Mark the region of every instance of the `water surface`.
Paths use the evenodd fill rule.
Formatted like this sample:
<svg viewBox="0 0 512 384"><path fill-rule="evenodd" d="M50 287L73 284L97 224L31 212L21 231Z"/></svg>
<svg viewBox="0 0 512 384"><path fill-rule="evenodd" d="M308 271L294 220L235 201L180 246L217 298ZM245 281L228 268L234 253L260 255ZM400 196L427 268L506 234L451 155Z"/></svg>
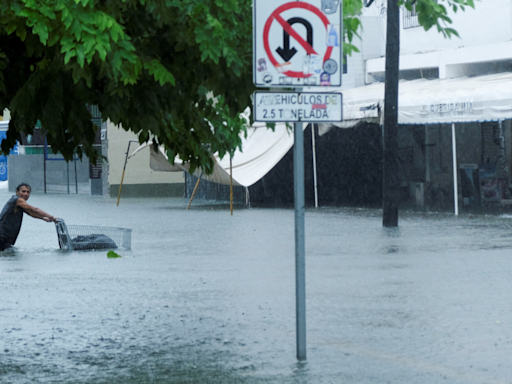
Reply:
<svg viewBox="0 0 512 384"><path fill-rule="evenodd" d="M26 216L16 247L0 254L0 287L2 294L0 309L0 382L5 383L322 383L461 383L510 383L512 375L512 259L512 215L459 216L436 214L401 213L399 229L382 229L381 210L313 208L306 213L307 364L298 364L295 358L294 218L293 209L237 209L231 217L228 207L195 203L189 212L183 199L122 199L118 208L115 199L77 195L33 195L28 202L71 224L125 227L133 229L132 250L120 252L122 259L108 259L104 251L67 253L58 249L55 226ZM0 201L6 201L11 194L0 189Z"/></svg>

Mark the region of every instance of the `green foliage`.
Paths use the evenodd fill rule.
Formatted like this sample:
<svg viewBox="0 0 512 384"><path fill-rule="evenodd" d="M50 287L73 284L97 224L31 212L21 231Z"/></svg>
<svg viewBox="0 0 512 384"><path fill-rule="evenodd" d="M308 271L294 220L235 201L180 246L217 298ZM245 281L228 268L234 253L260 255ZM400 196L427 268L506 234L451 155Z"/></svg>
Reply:
<svg viewBox="0 0 512 384"><path fill-rule="evenodd" d="M360 52L352 43L354 37L356 36L360 37L357 30L361 27L361 23L359 17L362 11L363 4L361 0L343 0L343 23L344 35L346 36L346 40L343 45L343 51L344 55L349 55L353 52Z"/></svg>
<svg viewBox="0 0 512 384"><path fill-rule="evenodd" d="M108 250L107 257L110 258L121 258L121 256L113 251L114 250L110 250L109 252Z"/></svg>
<svg viewBox="0 0 512 384"><path fill-rule="evenodd" d="M426 31L435 26L439 32L443 34L445 37L450 38L453 36L459 36L456 30L447 26L453 22L448 16L448 9L452 9L455 14L459 9L464 11L466 7L474 8L474 0L441 0L437 1L431 0L402 0L397 4L404 5L408 10L412 10L413 5L415 6L415 10L418 14L418 22Z"/></svg>
<svg viewBox="0 0 512 384"><path fill-rule="evenodd" d="M250 104L250 96L254 89L252 82L252 8L249 0L29 0L1 0L2 12L0 19L0 109L10 109L11 120L7 137L2 143L2 151L7 152L20 137L20 133L32 133L36 121L40 119L52 149L71 159L74 150L93 159L98 157L92 146L97 128L91 122L86 105L97 105L104 118L138 134L141 142L151 139L191 163L192 167L203 165L208 171L212 165L209 152L230 153L241 143L239 135L245 128L238 114ZM212 102L211 94L216 96L217 104Z"/></svg>
<svg viewBox="0 0 512 384"><path fill-rule="evenodd" d="M240 135L245 129L245 122L239 114L251 105L250 97L255 88L252 82L252 1L246 0L0 0L0 110L9 108L11 117L8 133L1 145L2 152L8 152L23 133L31 134L37 121L41 122L53 151L60 151L69 161L76 150L80 157L84 154L94 160L99 156L92 146L97 128L92 123L86 105L98 105L104 119L139 134L139 142L151 140L166 147L172 160L177 154L193 168L201 165L207 173L212 170L211 153L232 154L240 144ZM427 30L434 25L447 36L457 35L455 31L444 26L451 22L442 3L455 10L474 5L472 0L443 0L438 4L432 0L415 0L420 22ZM344 54L358 50L351 42L360 27L361 0L344 0L344 27L348 42L344 47ZM410 9L413 0L401 0Z"/></svg>

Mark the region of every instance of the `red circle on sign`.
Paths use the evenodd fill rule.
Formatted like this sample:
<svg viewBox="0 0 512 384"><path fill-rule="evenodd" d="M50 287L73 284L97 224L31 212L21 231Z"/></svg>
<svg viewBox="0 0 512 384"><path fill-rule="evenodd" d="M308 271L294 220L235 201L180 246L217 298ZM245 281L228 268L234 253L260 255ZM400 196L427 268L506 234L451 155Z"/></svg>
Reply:
<svg viewBox="0 0 512 384"><path fill-rule="evenodd" d="M291 26L280 16L281 12L294 8L300 8L308 10L314 13L321 19L325 26L327 32L327 26L329 25L329 21L325 15L316 7L308 3L296 2L291 2L282 5L273 12L267 20L263 33L263 41L265 50L270 61L276 68L280 66L278 62L274 57L270 49L269 42L269 32L271 25L274 20L278 21L282 26L284 22L288 25L291 30ZM303 72L293 71L287 71L282 73L289 77L301 78L310 77L312 74L304 74ZM332 52L332 48L331 46L327 48L323 61L324 62L330 58ZM304 42L299 42L309 53L314 52L313 47ZM297 37L293 37L297 40Z"/></svg>

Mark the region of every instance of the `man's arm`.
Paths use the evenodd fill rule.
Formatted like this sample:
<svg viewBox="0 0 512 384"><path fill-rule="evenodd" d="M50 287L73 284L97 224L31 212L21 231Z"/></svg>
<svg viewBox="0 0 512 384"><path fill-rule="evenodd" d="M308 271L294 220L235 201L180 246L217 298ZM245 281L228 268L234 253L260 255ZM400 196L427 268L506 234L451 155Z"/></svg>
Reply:
<svg viewBox="0 0 512 384"><path fill-rule="evenodd" d="M20 208L26 213L32 217L34 218L41 219L47 222L57 222L58 218L55 217L47 213L36 207L34 207L28 204L24 199L20 197L17 201L16 206Z"/></svg>

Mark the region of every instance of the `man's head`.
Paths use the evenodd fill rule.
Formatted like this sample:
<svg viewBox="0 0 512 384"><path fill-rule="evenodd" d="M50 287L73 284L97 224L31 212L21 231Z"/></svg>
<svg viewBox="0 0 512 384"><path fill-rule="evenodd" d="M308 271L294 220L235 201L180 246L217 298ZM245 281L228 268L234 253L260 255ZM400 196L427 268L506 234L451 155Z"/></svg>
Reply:
<svg viewBox="0 0 512 384"><path fill-rule="evenodd" d="M25 183L21 183L16 189L16 195L22 198L27 201L30 196L31 191L31 187L27 184Z"/></svg>

